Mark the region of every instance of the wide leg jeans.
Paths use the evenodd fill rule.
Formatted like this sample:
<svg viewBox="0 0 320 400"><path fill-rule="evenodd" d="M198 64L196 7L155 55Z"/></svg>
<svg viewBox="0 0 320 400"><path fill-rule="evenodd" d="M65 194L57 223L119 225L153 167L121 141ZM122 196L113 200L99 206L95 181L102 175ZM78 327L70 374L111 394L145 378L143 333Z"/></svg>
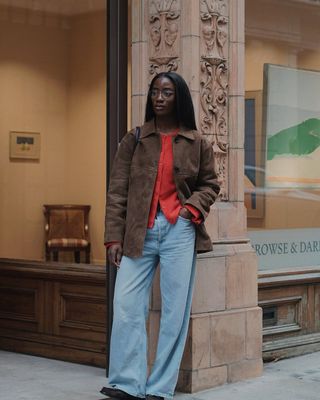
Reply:
<svg viewBox="0 0 320 400"><path fill-rule="evenodd" d="M109 386L117 388L137 397L144 397L148 394L169 398L173 397L185 344L189 320L195 271L195 228L192 222L180 216L174 225L168 222L161 211L156 216L154 227L147 230L142 257L136 258L122 257L116 280L114 302L114 316L111 339L109 375ZM150 293L153 279L158 263L160 268L161 312L160 329L155 362L148 377L147 358L147 344L146 321L148 314Z"/></svg>

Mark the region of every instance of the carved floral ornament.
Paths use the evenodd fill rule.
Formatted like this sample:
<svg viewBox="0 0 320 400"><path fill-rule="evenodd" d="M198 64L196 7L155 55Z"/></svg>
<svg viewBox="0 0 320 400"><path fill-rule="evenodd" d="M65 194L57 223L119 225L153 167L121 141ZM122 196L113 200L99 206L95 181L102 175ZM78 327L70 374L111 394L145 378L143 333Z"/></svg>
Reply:
<svg viewBox="0 0 320 400"><path fill-rule="evenodd" d="M223 201L227 199L227 178L228 146L227 123L228 67L227 63L228 53L228 0L200 0L201 35L200 46L200 62L201 66L200 85L200 119L201 131L211 141L215 155L216 169L221 187L221 197ZM180 43L180 13L181 0L148 0L149 10L149 72L151 76L163 71L176 71L179 65Z"/></svg>
<svg viewBox="0 0 320 400"><path fill-rule="evenodd" d="M226 175L227 171L226 167L228 154L227 117L228 76L227 57L228 33L227 0L200 0L200 6L201 28L201 56L200 97L201 107L200 116L201 130L208 138L212 143L216 161L216 168L221 186L221 198L227 200L227 179Z"/></svg>
<svg viewBox="0 0 320 400"><path fill-rule="evenodd" d="M150 26L149 30L150 40L150 64L149 71L151 76L163 71L174 71L178 69L179 47L179 43L180 43L178 35L180 22L180 0L149 0L149 22Z"/></svg>

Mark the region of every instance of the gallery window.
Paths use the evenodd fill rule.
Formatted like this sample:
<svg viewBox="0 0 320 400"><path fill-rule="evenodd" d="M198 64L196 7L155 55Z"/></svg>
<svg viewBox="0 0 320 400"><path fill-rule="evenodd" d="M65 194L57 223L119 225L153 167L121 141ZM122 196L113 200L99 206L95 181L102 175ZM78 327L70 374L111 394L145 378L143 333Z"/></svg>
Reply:
<svg viewBox="0 0 320 400"><path fill-rule="evenodd" d="M45 1L18 0L13 2L3 1L0 6L0 37L6 39L0 41L0 187L0 258L45 261L45 219L43 211L43 205L83 205L90 206L88 229L91 246L90 263L104 264L105 252L103 241L106 172L106 0L67 1L63 0ZM73 253L61 253L58 260L74 262ZM70 227L78 209L66 217ZM80 262L86 262L83 253Z"/></svg>
<svg viewBox="0 0 320 400"><path fill-rule="evenodd" d="M320 2L296 0L281 2L273 0L246 0L246 72L245 89L246 93L245 106L245 202L247 213L249 236L258 256L260 270L271 270L305 268L320 266L320 77L320 34L319 30Z"/></svg>

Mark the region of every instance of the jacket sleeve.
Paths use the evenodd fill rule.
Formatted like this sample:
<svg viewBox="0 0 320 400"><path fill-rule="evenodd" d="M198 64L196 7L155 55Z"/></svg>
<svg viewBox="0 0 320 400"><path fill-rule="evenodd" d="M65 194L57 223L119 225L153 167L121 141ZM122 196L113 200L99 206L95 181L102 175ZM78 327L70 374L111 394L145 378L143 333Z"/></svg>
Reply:
<svg viewBox="0 0 320 400"><path fill-rule="evenodd" d="M125 230L126 217L127 201L129 182L130 170L132 157L136 146L136 140L132 130L124 136L120 144L113 162L108 191L107 195L105 219L105 231L104 242L123 242Z"/></svg>
<svg viewBox="0 0 320 400"><path fill-rule="evenodd" d="M201 138L200 166L197 181L194 189L191 196L186 200L185 205L189 204L197 209L201 212L203 219L205 219L209 214L211 205L214 203L220 191L220 189L214 167L214 157L213 150L211 145L205 138Z"/></svg>

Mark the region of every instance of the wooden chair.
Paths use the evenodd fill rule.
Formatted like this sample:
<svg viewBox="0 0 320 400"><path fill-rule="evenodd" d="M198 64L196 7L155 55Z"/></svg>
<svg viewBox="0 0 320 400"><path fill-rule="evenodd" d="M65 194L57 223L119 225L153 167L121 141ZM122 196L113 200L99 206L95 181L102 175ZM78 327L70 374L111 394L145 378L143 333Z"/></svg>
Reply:
<svg viewBox="0 0 320 400"><path fill-rule="evenodd" d="M58 253L61 251L70 251L74 252L75 263L80 263L80 252L85 250L85 262L90 264L90 252L89 229L88 223L90 207L89 205L54 205L44 205L44 213L46 220L45 230L46 232L46 242L45 244L46 260L50 262L50 256L53 252L53 260L58 261Z"/></svg>

